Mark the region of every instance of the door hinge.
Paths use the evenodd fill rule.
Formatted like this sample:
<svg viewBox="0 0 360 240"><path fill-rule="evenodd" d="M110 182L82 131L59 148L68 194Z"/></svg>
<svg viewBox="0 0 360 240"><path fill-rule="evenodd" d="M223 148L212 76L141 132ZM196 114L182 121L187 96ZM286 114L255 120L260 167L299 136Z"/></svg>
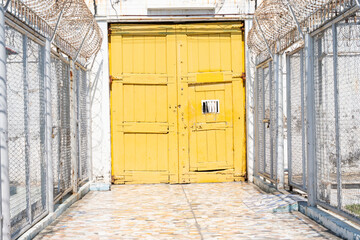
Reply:
<svg viewBox="0 0 360 240"><path fill-rule="evenodd" d="M110 92L112 89L112 85L114 78L111 74L109 77L109 86Z"/></svg>
<svg viewBox="0 0 360 240"><path fill-rule="evenodd" d="M246 74L247 73L243 72L240 77L245 83L246 80Z"/></svg>
<svg viewBox="0 0 360 240"><path fill-rule="evenodd" d="M245 177L246 174L244 173L234 173L234 177L238 178L239 177Z"/></svg>
<svg viewBox="0 0 360 240"><path fill-rule="evenodd" d="M121 175L117 175L117 176L112 175L111 180L112 184L125 184L125 176Z"/></svg>

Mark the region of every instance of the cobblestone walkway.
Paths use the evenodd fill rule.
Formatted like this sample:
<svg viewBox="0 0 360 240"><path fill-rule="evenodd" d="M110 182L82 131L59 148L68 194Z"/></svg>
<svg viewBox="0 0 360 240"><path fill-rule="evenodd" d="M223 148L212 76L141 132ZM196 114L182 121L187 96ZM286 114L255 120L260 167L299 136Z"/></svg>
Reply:
<svg viewBox="0 0 360 240"><path fill-rule="evenodd" d="M291 213L274 213L274 209L279 209L292 201L282 196L268 195L261 192L253 185L245 183L221 183L217 184L165 185L135 185L113 186L110 192L91 192L71 207L55 222L39 234L35 239L59 239L63 240L72 239L337 239L326 230L299 213L295 212Z"/></svg>

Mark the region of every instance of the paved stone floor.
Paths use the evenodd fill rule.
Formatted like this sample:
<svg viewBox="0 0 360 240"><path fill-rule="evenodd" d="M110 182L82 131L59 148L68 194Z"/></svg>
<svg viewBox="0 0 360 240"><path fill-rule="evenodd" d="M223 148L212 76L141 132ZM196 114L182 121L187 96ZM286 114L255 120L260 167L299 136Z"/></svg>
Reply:
<svg viewBox="0 0 360 240"><path fill-rule="evenodd" d="M110 192L91 192L71 207L55 222L39 234L35 239L59 239L63 240L72 239L337 239L324 228L297 212L283 212L274 213L274 209L282 209L283 205L289 204L292 200L282 195L270 195L262 193L253 185L245 183L221 183L217 184L165 185L131 185L113 186Z"/></svg>

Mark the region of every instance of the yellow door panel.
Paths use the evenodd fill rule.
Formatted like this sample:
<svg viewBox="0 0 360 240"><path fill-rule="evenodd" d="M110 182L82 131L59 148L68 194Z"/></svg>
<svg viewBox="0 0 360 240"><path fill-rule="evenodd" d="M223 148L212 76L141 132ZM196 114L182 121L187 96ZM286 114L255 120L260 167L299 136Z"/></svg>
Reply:
<svg viewBox="0 0 360 240"><path fill-rule="evenodd" d="M113 166L112 170L113 182L117 184L132 183L147 183L178 182L177 136L176 132L177 122L177 108L176 91L176 70L174 66L175 62L175 42L171 35L161 35L157 34L151 35L130 31L123 32L121 27L117 30L111 30L110 44L116 48L111 47L110 69L113 80L111 98L112 130L112 138ZM174 59L172 64L171 59Z"/></svg>
<svg viewBox="0 0 360 240"><path fill-rule="evenodd" d="M231 83L224 84L218 83L220 84L208 84L199 86L195 85L189 87L189 96L191 99L189 108L194 110L189 111L190 141L190 171L200 171L234 169L232 154L232 149L226 148L227 144L232 145L232 142L226 142L226 139L232 139L232 118L227 119L231 121L226 121L226 113L232 113L232 102ZM204 114L201 102L204 100L213 100L215 99L219 101L219 113L208 113ZM227 154L226 150L231 152L231 154ZM226 136L230 134L230 138Z"/></svg>
<svg viewBox="0 0 360 240"><path fill-rule="evenodd" d="M189 24L111 24L109 40L110 72L112 78L111 97L112 159L112 170L113 182L117 184L136 183L222 182L244 180L246 162L245 155L245 91L242 76L244 72L244 42L241 23L192 23Z"/></svg>
<svg viewBox="0 0 360 240"><path fill-rule="evenodd" d="M168 134L155 134L133 133L124 133L125 145L125 160L126 158L124 169L126 171L168 171L168 165L169 157L167 153L168 151ZM129 161L130 158L133 161ZM141 146L143 147L136 147Z"/></svg>
<svg viewBox="0 0 360 240"><path fill-rule="evenodd" d="M188 59L189 73L208 72L213 72L220 71L222 72L231 71L231 33L226 34L222 33L217 34L187 34L189 61Z"/></svg>
<svg viewBox="0 0 360 240"><path fill-rule="evenodd" d="M178 84L180 88L178 102L182 107L179 111L179 148L188 150L188 152L179 151L180 165L180 182L203 182L236 181L243 180L245 176L246 165L245 150L246 146L245 137L245 106L244 83L242 77L245 71L244 60L244 40L241 25L234 23L201 23L197 24L182 24L177 32L178 46L178 55L177 64L179 80Z"/></svg>

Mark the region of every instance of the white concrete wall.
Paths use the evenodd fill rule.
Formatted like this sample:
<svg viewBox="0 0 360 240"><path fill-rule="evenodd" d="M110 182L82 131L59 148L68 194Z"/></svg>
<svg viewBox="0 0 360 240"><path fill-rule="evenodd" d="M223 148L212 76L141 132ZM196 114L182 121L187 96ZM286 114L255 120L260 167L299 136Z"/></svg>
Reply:
<svg viewBox="0 0 360 240"><path fill-rule="evenodd" d="M111 182L111 150L110 141L111 137L110 132L110 106L109 83L109 71L108 44L107 33L108 29L106 21L99 21L98 23L102 31L103 36L103 40L101 49L96 56L91 68L90 75L90 85L91 89L90 98L91 124L91 128L92 134L91 139L92 179L94 183L91 187L93 189L108 189Z"/></svg>
<svg viewBox="0 0 360 240"><path fill-rule="evenodd" d="M146 21L174 21L179 22L192 20L195 18L200 18L204 21L219 20L247 20L245 24L246 31L249 31L251 24L251 15L254 10L254 0L94 0L86 0L89 7L94 14L96 8L96 18L102 30L103 36L103 41L101 49L96 58L90 74L92 87L91 96L92 147L91 151L92 161L92 189L107 189L111 183L111 169L110 114L109 91L109 72L107 26L107 22ZM247 99L248 103L247 108L248 148L248 176L252 182L253 168L253 102L252 88L253 84L252 74L249 68L246 68L249 76L247 83ZM176 16L176 21L172 15L180 15L187 14L192 16ZM210 13L216 15L212 16L205 16ZM245 63L249 65L249 60Z"/></svg>
<svg viewBox="0 0 360 240"><path fill-rule="evenodd" d="M213 13L218 14L248 14L254 12L254 0L95 0L95 5L93 0L85 0L93 12L96 4L97 14L98 17L105 17L108 19L120 19L125 17L128 15L142 15L146 17L147 15L156 13L161 15L180 14L179 8L183 8L182 13L190 12L193 13L194 8L198 8L197 11L200 14L206 14L210 11L201 8L214 8ZM162 11L154 10L154 8L163 9Z"/></svg>
<svg viewBox="0 0 360 240"><path fill-rule="evenodd" d="M255 121L254 116L255 109L254 92L255 70L255 58L251 56L251 52L247 45L247 39L248 33L252 26L252 20L250 19L245 21L246 45L246 118L247 140L247 174L249 182L253 182L255 162L254 154L255 146L255 132L254 125Z"/></svg>

